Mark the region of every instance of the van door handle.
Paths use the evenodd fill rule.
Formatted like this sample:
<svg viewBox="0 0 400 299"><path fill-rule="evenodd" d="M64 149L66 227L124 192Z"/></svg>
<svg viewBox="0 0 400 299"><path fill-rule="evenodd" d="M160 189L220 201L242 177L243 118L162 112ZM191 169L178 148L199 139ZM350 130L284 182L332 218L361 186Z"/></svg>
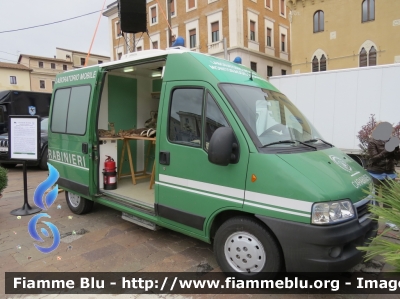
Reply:
<svg viewBox="0 0 400 299"><path fill-rule="evenodd" d="M159 163L163 165L170 165L170 152L162 151L160 151L159 156Z"/></svg>
<svg viewBox="0 0 400 299"><path fill-rule="evenodd" d="M88 152L88 143L82 143L82 153L87 154Z"/></svg>

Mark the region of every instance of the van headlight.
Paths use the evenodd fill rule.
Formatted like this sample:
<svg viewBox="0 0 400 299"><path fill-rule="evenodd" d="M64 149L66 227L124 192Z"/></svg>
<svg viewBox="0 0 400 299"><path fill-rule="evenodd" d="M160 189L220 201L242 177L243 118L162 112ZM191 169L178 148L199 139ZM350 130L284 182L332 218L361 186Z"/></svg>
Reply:
<svg viewBox="0 0 400 299"><path fill-rule="evenodd" d="M318 203L314 203L312 210L312 223L321 225L326 224L332 224L341 222L352 219L355 215L352 203L348 200L341 200L343 201L338 201Z"/></svg>

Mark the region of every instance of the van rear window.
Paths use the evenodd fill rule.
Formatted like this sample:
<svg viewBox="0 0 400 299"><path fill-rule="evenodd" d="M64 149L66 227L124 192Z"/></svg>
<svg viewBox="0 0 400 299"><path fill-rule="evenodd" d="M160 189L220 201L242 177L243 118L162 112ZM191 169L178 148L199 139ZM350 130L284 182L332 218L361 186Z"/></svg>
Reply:
<svg viewBox="0 0 400 299"><path fill-rule="evenodd" d="M79 135L84 135L86 131L87 116L91 87L89 86L78 86L76 87L66 88L57 90L55 94L52 114L51 127L51 132Z"/></svg>

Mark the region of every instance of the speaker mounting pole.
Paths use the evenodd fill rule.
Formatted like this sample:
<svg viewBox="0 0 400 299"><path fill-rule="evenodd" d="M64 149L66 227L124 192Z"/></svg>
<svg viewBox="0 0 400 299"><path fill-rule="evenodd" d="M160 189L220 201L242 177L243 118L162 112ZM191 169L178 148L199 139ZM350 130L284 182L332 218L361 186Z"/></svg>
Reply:
<svg viewBox="0 0 400 299"><path fill-rule="evenodd" d="M173 0L168 0L167 11L169 28L168 29L168 44L170 48L172 45L172 39L171 22L171 4Z"/></svg>

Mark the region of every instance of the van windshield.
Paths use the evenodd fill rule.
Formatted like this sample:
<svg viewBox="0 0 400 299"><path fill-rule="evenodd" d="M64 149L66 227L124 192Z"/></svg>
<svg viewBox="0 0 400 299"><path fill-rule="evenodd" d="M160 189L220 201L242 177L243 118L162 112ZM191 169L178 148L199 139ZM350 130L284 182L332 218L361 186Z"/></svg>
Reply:
<svg viewBox="0 0 400 299"><path fill-rule="evenodd" d="M232 84L220 84L220 87L229 100L233 103L236 111L249 132L257 147L278 146L287 146L308 145L315 145L323 139L313 126L289 99L283 94L273 91L256 87Z"/></svg>

